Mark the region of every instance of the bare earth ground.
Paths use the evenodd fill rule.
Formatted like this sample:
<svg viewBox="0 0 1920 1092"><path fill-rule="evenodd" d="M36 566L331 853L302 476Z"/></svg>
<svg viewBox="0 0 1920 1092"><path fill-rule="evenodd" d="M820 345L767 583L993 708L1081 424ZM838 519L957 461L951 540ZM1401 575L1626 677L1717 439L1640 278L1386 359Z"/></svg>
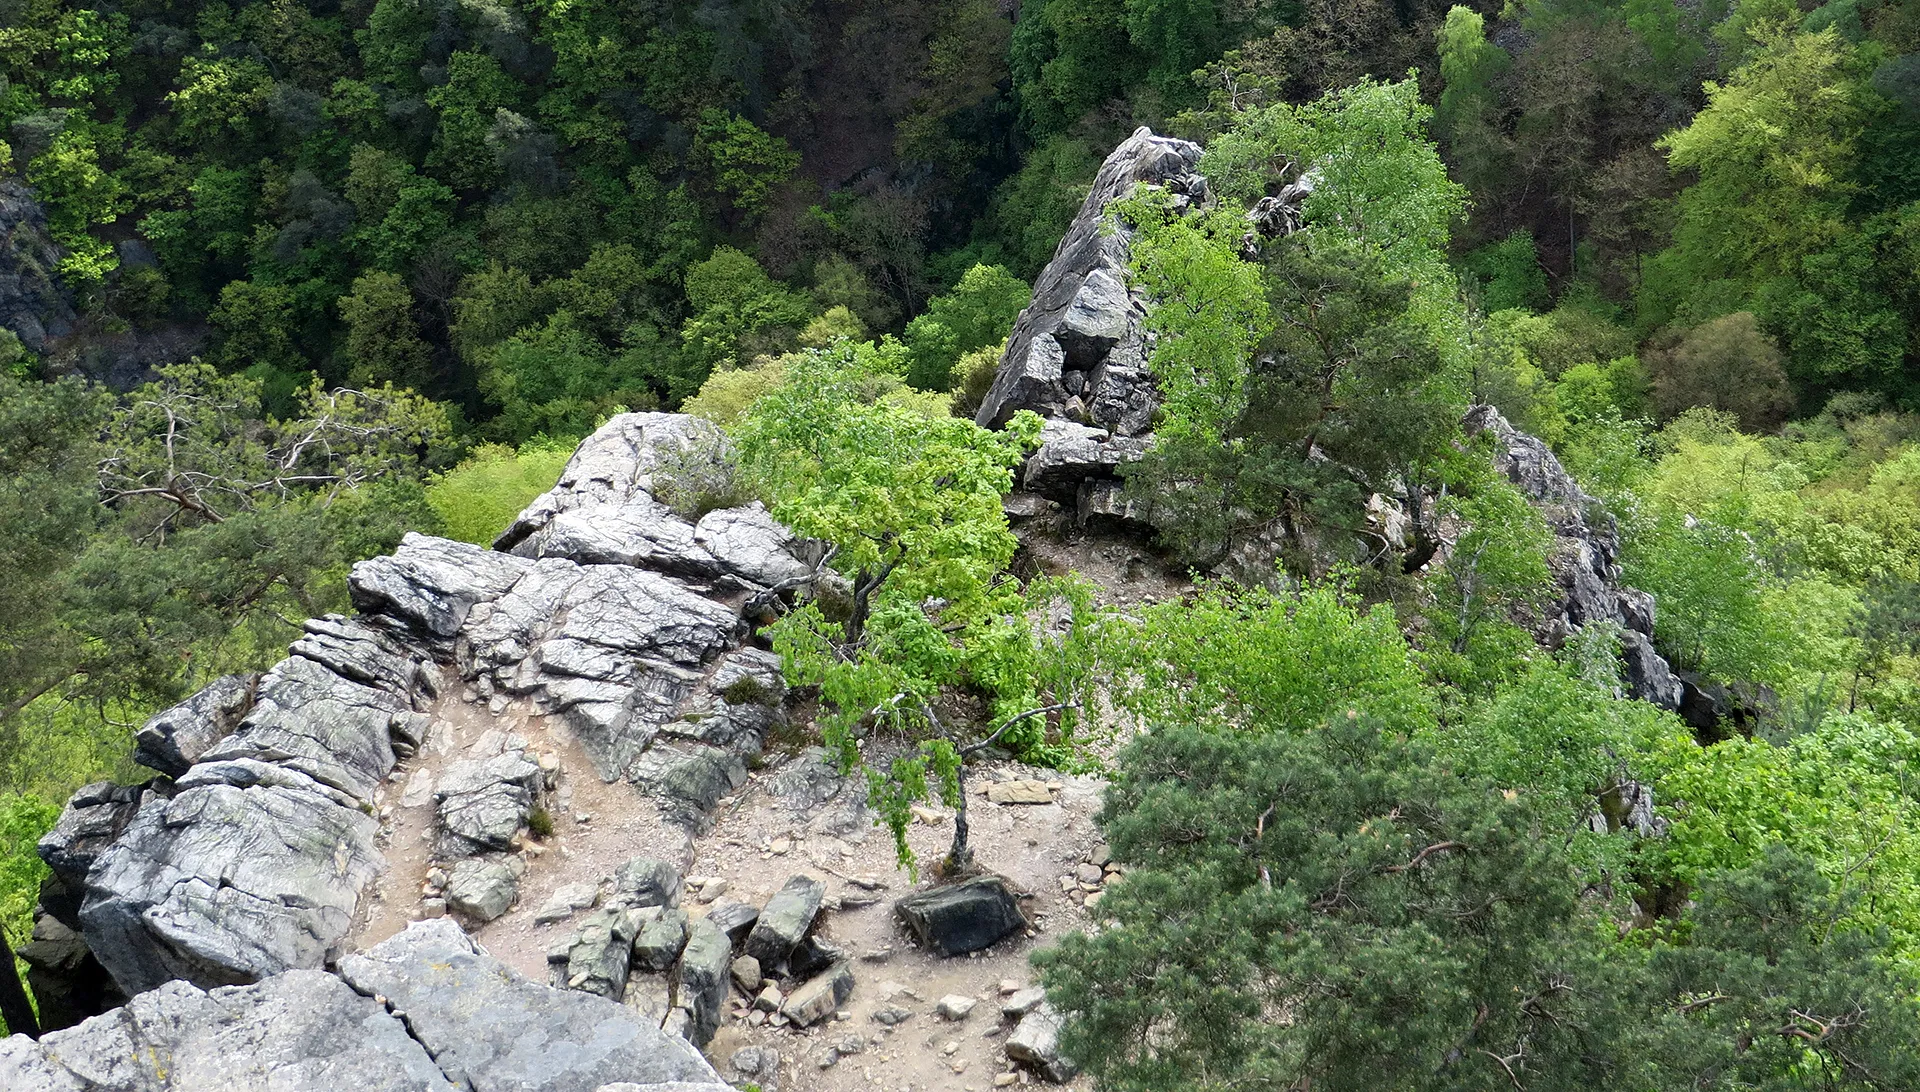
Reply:
<svg viewBox="0 0 1920 1092"><path fill-rule="evenodd" d="M862 794L856 782L827 804L797 810L773 788L805 760L800 753L774 754L714 810L711 829L695 836L665 817L644 792L628 783L602 783L567 728L521 701L479 699L448 673L425 747L401 766L378 799L388 866L349 943L349 951L370 947L419 918L432 859L435 810L429 786L453 760L496 753L507 736L519 736L529 755L559 769L543 801L555 825L551 837L517 842L527 866L514 907L498 920L469 928L488 951L530 978L546 982L548 947L572 934L585 910L555 924L534 925L534 913L563 884L598 884L629 858L644 854L674 863L687 878L726 880L725 898L761 905L795 873L810 875L828 886L817 935L850 954L857 984L839 1015L805 1031L747 1022L748 998L737 995L707 1053L723 1077L787 1092L979 1090L1039 1082L1007 1061L1001 1046L1010 1027L999 1011L1004 991L1035 982L1028 959L1033 951L1092 925L1084 898L1098 887L1075 875L1100 840L1094 824L1103 782L1001 762L968 766L972 844L978 864L1021 890L1031 929L969 958L944 959L919 950L891 913L894 900L931 884L898 867L892 838L848 801ZM1192 584L1159 568L1141 541L1115 536L1041 533L1023 536L1022 563L1032 574L1078 572L1093 581L1099 601L1123 611L1190 592ZM929 865L943 856L952 838L952 816L944 809L924 809L908 833L915 855ZM995 805L984 796L989 781L1030 778L1054 785L1053 802L1039 805ZM737 1073L730 1061L746 1047L768 1048L781 1056L778 1075ZM965 1021L947 1022L934 1013L936 1002L951 994L979 1001ZM690 914L704 914L713 895L688 883L683 901ZM895 1027L883 1026L872 1014L892 1006L913 1014ZM1109 738L1092 748L1106 758L1120 741ZM1065 1087L1090 1088L1084 1076Z"/></svg>
<svg viewBox="0 0 1920 1092"><path fill-rule="evenodd" d="M1101 781L1001 763L969 767L971 842L981 868L1007 877L1020 892L1032 930L968 958L942 959L919 950L891 914L892 900L933 882L924 875L917 886L897 864L891 836L865 819L849 824L842 800L810 813L793 811L769 789L792 758L775 759L717 807L712 831L691 839L633 785L601 783L567 729L514 703L495 715L485 702L468 703L455 685L436 706L428 742L385 789L381 809L388 868L348 945L353 951L374 945L421 916L422 889L432 862L434 803L404 804L408 781L423 769L436 779L445 766L512 732L526 741L529 755L554 754L561 761L558 786L546 795L555 833L531 848L516 905L505 916L471 930L488 952L535 980L547 980L546 949L572 932L584 910L557 924L534 925L534 912L564 883L598 883L631 856L644 854L673 862L689 877L726 879L725 897L761 905L796 872L822 880L829 891L817 934L852 955L857 985L840 1018L804 1031L746 1024L744 1004L734 1006L707 1052L724 1077L739 1078L728 1062L744 1046L770 1047L782 1057L777 1087L791 1091L990 1089L994 1075L1012 1068L1000 1048L1009 1027L999 1014L1003 983L1032 984L1029 953L1088 923L1081 888L1064 895L1061 885L1099 840L1091 818L1098 808ZM1054 804L994 805L983 796L989 781L1028 777L1059 785ZM950 844L953 826L947 809L926 809L908 836L921 862L938 861ZM951 1024L933 1013L936 1001L954 993L981 1001L965 1021ZM847 1055L829 1069L817 1065L827 1046L846 1047L849 1035L860 1038L863 1053ZM872 1020L873 1011L891 1004L911 1010L913 1016L891 1029ZM699 916L709 907L690 889L685 897L688 911Z"/></svg>

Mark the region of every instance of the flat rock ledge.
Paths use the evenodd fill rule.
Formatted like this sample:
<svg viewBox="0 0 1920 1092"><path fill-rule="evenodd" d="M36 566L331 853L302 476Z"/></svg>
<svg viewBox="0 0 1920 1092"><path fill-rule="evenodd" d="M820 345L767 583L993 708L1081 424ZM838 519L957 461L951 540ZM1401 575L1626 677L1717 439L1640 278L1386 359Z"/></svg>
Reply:
<svg viewBox="0 0 1920 1092"><path fill-rule="evenodd" d="M0 1042L0 1087L13 1092L204 1092L340 1092L348 1089L391 1092L594 1092L613 1084L640 1092L727 1092L728 1088L695 1049L610 1001L529 981L484 953L450 920L420 922L368 952L343 959L339 976L315 970L289 970L250 985L205 989L177 980L135 997L127 1005L36 1041L18 1035Z"/></svg>

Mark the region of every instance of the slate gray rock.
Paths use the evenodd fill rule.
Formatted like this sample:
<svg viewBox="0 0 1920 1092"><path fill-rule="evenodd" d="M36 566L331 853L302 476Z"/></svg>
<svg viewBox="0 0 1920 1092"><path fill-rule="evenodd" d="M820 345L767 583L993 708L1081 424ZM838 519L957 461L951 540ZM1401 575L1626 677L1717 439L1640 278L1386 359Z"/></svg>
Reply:
<svg viewBox="0 0 1920 1092"><path fill-rule="evenodd" d="M737 945L743 943L758 921L759 909L751 905L723 898L714 901L705 918L728 936L730 944Z"/></svg>
<svg viewBox="0 0 1920 1092"><path fill-rule="evenodd" d="M634 907L670 907L678 905L681 879L677 868L667 862L645 856L636 856L622 863L615 871L612 882L612 898Z"/></svg>
<svg viewBox="0 0 1920 1092"><path fill-rule="evenodd" d="M1056 252L1036 281L1034 299L1017 319L994 382L975 419L983 427L998 428L1023 408L1049 418L1067 418L1068 401L1083 394L1068 392L1068 374L1078 374L1080 391L1092 393L1100 414L1090 421L1135 436L1144 432L1152 413L1132 405L1135 394L1152 401L1144 370L1144 339L1139 322L1143 309L1125 289L1129 231L1107 214L1110 203L1131 195L1139 183L1163 187L1181 203L1205 200L1205 181L1193 173L1202 150L1191 142L1158 136L1142 126L1107 157ZM1124 391L1105 373L1111 360L1127 375Z"/></svg>
<svg viewBox="0 0 1920 1092"><path fill-rule="evenodd" d="M247 787L215 783L186 789L170 800L148 798L119 839L93 863L80 915L89 948L129 996L179 977L204 987L251 981L288 969L320 967L338 955L362 891L384 865L373 843L378 824L371 816L342 805L296 771L281 770L278 776L295 784Z"/></svg>
<svg viewBox="0 0 1920 1092"><path fill-rule="evenodd" d="M350 570L349 589L354 606L364 614L428 643L444 642L457 635L474 605L502 597L532 565L525 559L439 538L408 532L395 554L359 562Z"/></svg>
<svg viewBox="0 0 1920 1092"><path fill-rule="evenodd" d="M680 1005L689 1012L692 1024L688 1040L703 1047L713 1036L719 1025L722 1009L728 993L729 970L732 956L732 942L710 919L698 918L690 921L686 946L682 952L678 974Z"/></svg>
<svg viewBox="0 0 1920 1092"><path fill-rule="evenodd" d="M635 910L616 905L601 908L584 919L569 945L563 983L566 988L597 994L617 1002L624 998L636 934L640 927L640 916Z"/></svg>
<svg viewBox="0 0 1920 1092"><path fill-rule="evenodd" d="M982 876L957 884L910 895L895 901L895 915L913 932L923 948L944 956L961 955L986 948L1002 939L1025 929L1027 923L1013 894L999 877Z"/></svg>
<svg viewBox="0 0 1920 1092"><path fill-rule="evenodd" d="M667 813L689 827L703 828L708 821L709 814L722 797L745 784L747 772L743 761L732 752L696 744L663 744L650 748L634 765L630 779L658 797Z"/></svg>
<svg viewBox="0 0 1920 1092"><path fill-rule="evenodd" d="M1473 406L1461 423L1467 436L1486 434L1493 440L1493 468L1513 483L1545 520L1556 541L1547 561L1560 592L1545 614L1541 639L1556 646L1575 630L1594 623L1619 627L1625 668L1623 679L1631 696L1667 709L1678 709L1682 696L1681 682L1653 646L1654 603L1650 594L1622 585L1619 564L1620 546L1617 525L1596 499L1585 493L1543 441L1515 429L1493 406Z"/></svg>
<svg viewBox="0 0 1920 1092"><path fill-rule="evenodd" d="M793 875L763 907L744 944L744 952L769 969L783 965L794 949L812 928L825 894L824 884L806 875Z"/></svg>
<svg viewBox="0 0 1920 1092"><path fill-rule="evenodd" d="M639 970L658 973L670 970L679 958L687 940L689 921L688 915L683 910L654 907L641 910L639 929L632 943L632 966Z"/></svg>
<svg viewBox="0 0 1920 1092"><path fill-rule="evenodd" d="M488 955L448 919L419 922L367 952L342 959L339 975L363 995L384 997L392 1008L405 1013L406 1025L448 1076L473 1092L594 1092L608 1084L625 1081L652 1092L728 1092L728 1088L692 1047L639 1020L626 1007L581 991L556 990L528 980Z"/></svg>
<svg viewBox="0 0 1920 1092"><path fill-rule="evenodd" d="M253 706L235 731L204 752L199 764L247 758L294 770L367 803L397 762L391 727L396 719L413 713L413 693L343 678L319 662L302 656L290 656L275 666L259 681ZM395 650L381 667L395 676L412 678L414 664L405 655Z"/></svg>
<svg viewBox="0 0 1920 1092"><path fill-rule="evenodd" d="M251 707L260 675L248 673L223 676L183 702L153 716L136 732L134 761L169 776L179 777L212 746L231 732Z"/></svg>
<svg viewBox="0 0 1920 1092"><path fill-rule="evenodd" d="M487 758L462 760L448 765L437 782L437 816L442 829L441 855L454 858L491 849L506 849L527 818L544 774L518 750Z"/></svg>
<svg viewBox="0 0 1920 1092"><path fill-rule="evenodd" d="M11 331L30 352L41 353L48 349L50 340L68 335L76 320L72 299L58 278L57 269L62 256L48 229L44 211L29 188L17 179L0 180L0 327Z"/></svg>
<svg viewBox="0 0 1920 1092"><path fill-rule="evenodd" d="M780 1010L799 1027L804 1028L829 1018L852 994L856 981L850 966L843 962L833 966L810 980L789 995Z"/></svg>
<svg viewBox="0 0 1920 1092"><path fill-rule="evenodd" d="M78 930L47 912L36 915L30 941L17 949L16 954L27 966L25 981L33 997L42 1031L65 1029L126 1001L124 997L92 954Z"/></svg>
<svg viewBox="0 0 1920 1092"><path fill-rule="evenodd" d="M18 1035L0 1044L0 1087L13 1092L92 1092L111 1088L115 1092L339 1092L344 1089L377 1089L383 1092L454 1092L454 1086L418 1041L382 1006L325 972L297 969L253 985L204 991L185 982L172 982L68 1030L50 1033L35 1044Z"/></svg>
<svg viewBox="0 0 1920 1092"><path fill-rule="evenodd" d="M730 458L724 436L708 421L678 414L633 413L614 416L579 447L553 490L537 499L496 539L495 548L531 558L564 558L584 564L629 566L696 579L719 579L744 588L768 586L807 574L811 569L796 556L794 535L772 519L757 502L708 512L694 524L675 512L658 495L667 475L681 474L689 461L720 465Z"/></svg>
<svg viewBox="0 0 1920 1092"><path fill-rule="evenodd" d="M519 880L525 869L524 862L516 855L494 855L486 857L470 857L457 862L452 869L445 893L448 907L482 922L491 921L503 915L512 905L517 894Z"/></svg>
<svg viewBox="0 0 1920 1092"><path fill-rule="evenodd" d="M37 852L51 870L76 892L84 891L87 875L100 854L111 846L131 822L145 794L142 786L122 786L109 782L96 782L83 787L70 797L54 827L38 841ZM77 904L68 925L78 929Z"/></svg>

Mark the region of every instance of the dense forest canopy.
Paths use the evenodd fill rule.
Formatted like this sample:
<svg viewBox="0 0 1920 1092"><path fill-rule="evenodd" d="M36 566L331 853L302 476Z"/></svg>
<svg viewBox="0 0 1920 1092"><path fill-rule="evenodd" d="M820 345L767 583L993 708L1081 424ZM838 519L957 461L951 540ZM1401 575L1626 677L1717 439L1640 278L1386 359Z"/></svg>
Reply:
<svg viewBox="0 0 1920 1092"><path fill-rule="evenodd" d="M0 4L0 202L39 202L73 318L59 337L0 337L0 928L24 941L42 871L31 847L74 787L102 776L131 780L129 730L215 675L271 664L303 618L346 609L345 567L419 529L484 544L556 477L576 441L621 409L683 409L719 424L736 452L673 468L670 502L695 514L753 498L830 552L848 601L802 604L766 630L829 747L851 768L876 731L907 745L867 772L877 812L899 838L915 800L958 796L963 752L981 737L1043 765L1086 765L1098 708L1151 727L1114 759L1103 826L1132 875L1102 905L1110 927L1056 948L1043 968L1078 1058L1118 1088L1913 1088L1920 902L1920 3L1915 0L1347 0L700 0L7 0ZM1121 472L1170 569L1237 576L1129 614L1101 610L1087 581L1025 571L1000 502L1041 432L1029 413L992 432L973 425L1010 331L1108 151L1141 125L1201 142L1213 203L1193 210L1151 190L1119 201L1160 399L1153 447ZM1480 403L1547 443L1618 528L1624 580L1653 594L1658 649L1726 708L1699 724L1625 696L1617 637L1596 627L1538 642L1552 530L1460 421ZM1402 551L1357 549L1353 529L1378 504L1411 519ZM1287 192L1289 229L1260 240L1246 210ZM1232 569L1248 528L1273 529L1255 574Z"/></svg>

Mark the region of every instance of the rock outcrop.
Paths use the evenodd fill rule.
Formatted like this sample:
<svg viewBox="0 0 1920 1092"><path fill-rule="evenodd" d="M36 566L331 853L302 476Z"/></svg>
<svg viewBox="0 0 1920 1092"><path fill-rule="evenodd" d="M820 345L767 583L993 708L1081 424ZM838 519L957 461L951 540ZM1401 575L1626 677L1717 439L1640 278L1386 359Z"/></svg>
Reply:
<svg viewBox="0 0 1920 1092"><path fill-rule="evenodd" d="M1542 515L1555 539L1547 562L1560 591L1542 618L1541 641L1556 648L1580 628L1596 623L1618 627L1626 688L1632 696L1669 710L1680 708L1682 683L1653 645L1655 601L1648 593L1621 584L1619 562L1620 545L1616 522L1578 485L1543 441L1515 429L1495 408L1474 406L1462 424L1469 436L1487 434L1492 440L1494 469L1508 478Z"/></svg>
<svg viewBox="0 0 1920 1092"><path fill-rule="evenodd" d="M0 327L12 332L27 349L37 353L46 350L49 339L64 336L72 329L76 316L71 299L55 275L61 254L48 232L44 211L24 183L12 179L0 181Z"/></svg>
<svg viewBox="0 0 1920 1092"><path fill-rule="evenodd" d="M339 976L316 970L288 970L249 985L204 989L184 981L170 981L119 1008L35 1041L17 1035L0 1043L0 1087L13 1092L199 1092L222 1088L240 1092L457 1092L592 1092L617 1081L640 1092L727 1092L728 1087L691 1046L607 1000L529 982L486 954L448 920L418 923L367 953L343 960Z"/></svg>
<svg viewBox="0 0 1920 1092"><path fill-rule="evenodd" d="M1030 410L1049 420L1040 451L1029 460L1022 487L1072 506L1083 519L1095 515L1126 515L1114 469L1144 451L1158 404L1147 366L1152 340L1141 324L1146 312L1144 300L1127 286L1130 230L1107 210L1142 184L1167 190L1178 207L1207 201L1207 181L1195 172L1202 150L1195 143L1157 136L1143 126L1105 160L1081 208L1054 255L1037 280L1034 299L1016 321L994 383L975 418L982 427L1002 427L1017 411Z"/></svg>
<svg viewBox="0 0 1920 1092"><path fill-rule="evenodd" d="M573 732L598 777L658 795L669 814L696 826L720 795L737 785L782 713L784 687L776 656L742 645L751 627L742 610L812 575L801 545L756 504L723 508L689 521L655 497L686 456L721 442L710 424L674 414L617 416L580 447L559 484L525 511L494 549L410 534L394 554L356 564L348 581L358 616L313 619L287 658L260 677L228 677L153 719L138 735L140 760L166 775L141 787L92 786L76 795L40 849L55 873L44 914L68 929L128 997L179 979L203 991L334 965L373 882L386 866L381 847L390 781L407 780L408 797L435 801L436 852L446 863L445 904L479 921L506 911L525 863L518 849L552 773L528 755L519 737L494 731L438 777L398 769L433 736L445 691L557 719ZM633 884L669 882L650 873Z"/></svg>

